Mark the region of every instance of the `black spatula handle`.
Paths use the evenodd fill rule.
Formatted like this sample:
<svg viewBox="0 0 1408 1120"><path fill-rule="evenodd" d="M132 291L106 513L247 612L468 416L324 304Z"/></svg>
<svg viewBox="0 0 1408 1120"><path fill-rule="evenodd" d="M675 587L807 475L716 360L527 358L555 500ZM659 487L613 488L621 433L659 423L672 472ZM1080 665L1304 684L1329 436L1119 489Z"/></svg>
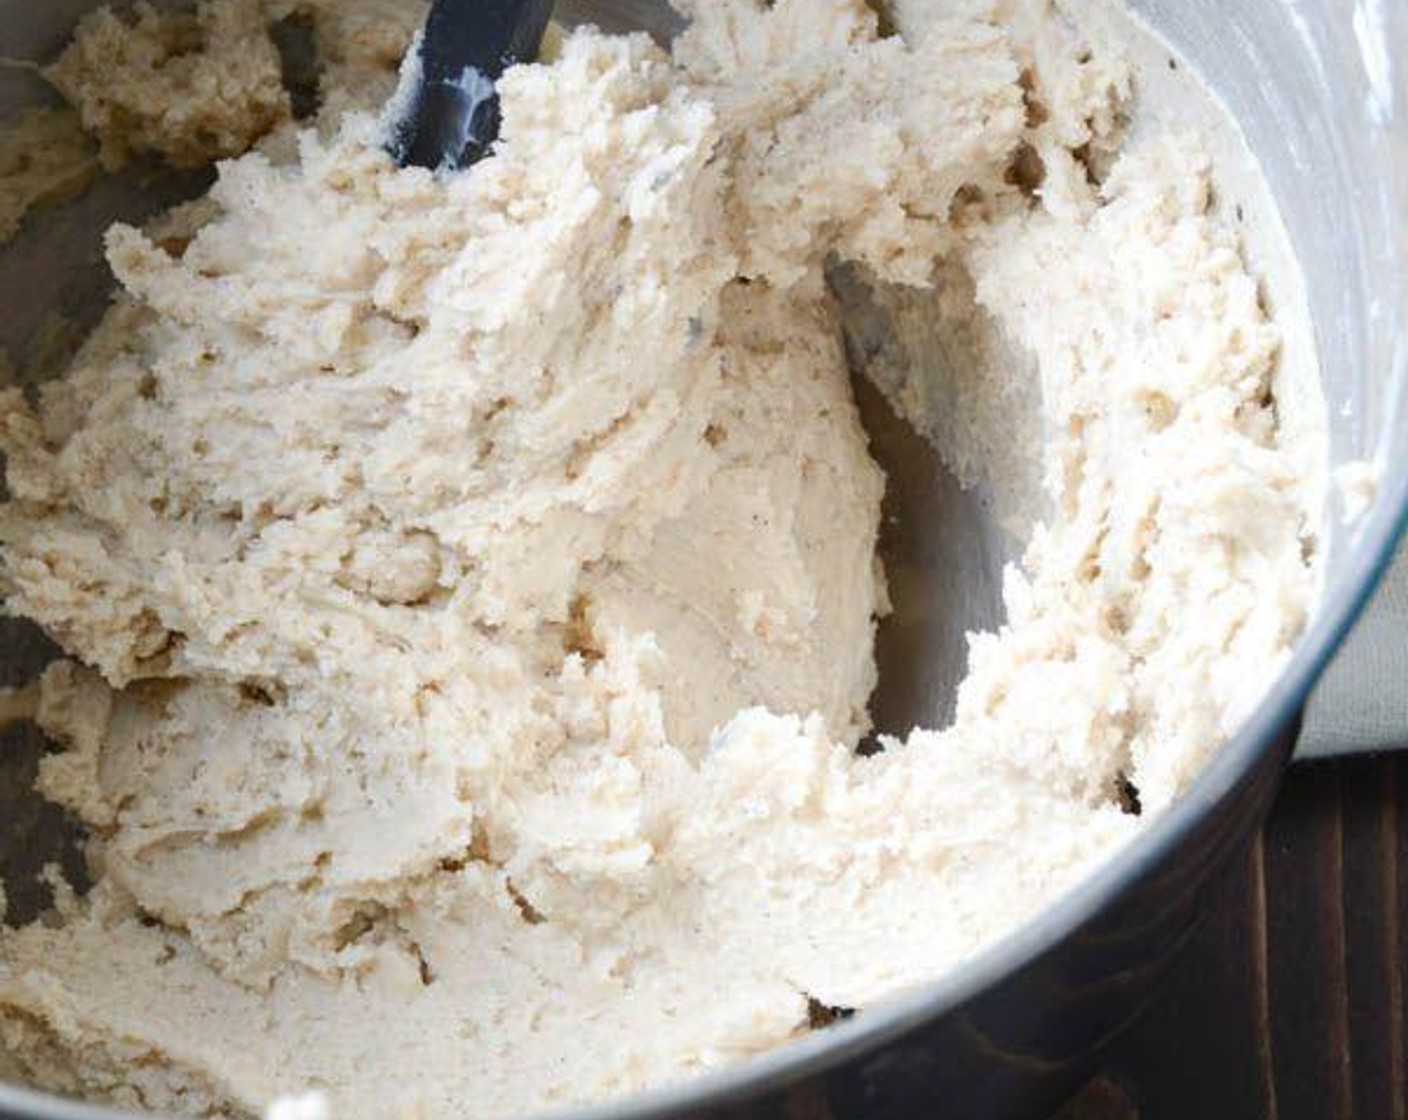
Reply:
<svg viewBox="0 0 1408 1120"><path fill-rule="evenodd" d="M486 154L499 133L499 107L495 84L510 65L535 59L552 10L553 0L435 0L428 16L420 48L421 75L402 119L396 125L388 148L399 165L437 169L466 167Z"/></svg>

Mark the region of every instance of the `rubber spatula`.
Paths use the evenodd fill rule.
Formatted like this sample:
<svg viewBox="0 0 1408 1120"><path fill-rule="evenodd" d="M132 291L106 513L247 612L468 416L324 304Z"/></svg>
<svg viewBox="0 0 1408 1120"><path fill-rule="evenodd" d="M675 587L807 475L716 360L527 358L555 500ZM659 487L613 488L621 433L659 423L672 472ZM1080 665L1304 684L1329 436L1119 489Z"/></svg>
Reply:
<svg viewBox="0 0 1408 1120"><path fill-rule="evenodd" d="M440 171L467 167L486 154L496 139L501 119L495 85L506 69L516 63L535 60L552 11L552 0L434 0L420 41L420 72L387 148L400 166L418 166Z"/></svg>

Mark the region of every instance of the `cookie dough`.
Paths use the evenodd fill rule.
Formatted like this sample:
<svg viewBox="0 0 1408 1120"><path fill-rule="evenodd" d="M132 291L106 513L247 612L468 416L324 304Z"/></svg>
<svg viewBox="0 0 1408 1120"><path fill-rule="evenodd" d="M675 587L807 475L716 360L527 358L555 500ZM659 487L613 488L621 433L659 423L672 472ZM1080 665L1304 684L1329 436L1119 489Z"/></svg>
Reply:
<svg viewBox="0 0 1408 1120"><path fill-rule="evenodd" d="M1106 24L1042 0L895 0L890 35L861 0L698 0L671 57L647 39L577 30L552 64L509 71L498 154L461 175L394 169L381 147L387 122L356 108L357 52L328 50L324 112L305 131L280 120L265 43L215 32L256 10L242 0L213 0L185 27L209 44L208 66L156 65L114 90L57 65L108 159L137 147L181 161L259 148L222 164L208 199L145 228L114 227L107 252L122 293L66 374L30 403L8 391L0 420L11 497L0 509L0 563L10 612L38 621L71 655L43 675L37 722L64 748L44 760L39 788L86 823L93 889L61 895L47 919L0 933L0 1069L47 1089L162 1111L235 1117L260 1112L283 1093L322 1092L336 1117L483 1116L623 1094L744 1059L798 1035L817 1007L863 1008L960 963L1057 897L1182 791L1275 675L1314 600L1315 480L1278 425L1275 392L1282 333L1267 314L1195 133L1130 134L1136 76ZM885 584L875 554L883 484L854 409L834 273L843 265L887 307L917 291L958 304L985 384L942 401L955 467L998 484L1028 476L1029 545L1005 577L1006 625L975 636L955 720L860 756ZM227 71L268 111L211 120L166 100ZM85 24L77 42L136 59L155 15ZM1015 448L1007 421L1020 404L1032 438Z"/></svg>

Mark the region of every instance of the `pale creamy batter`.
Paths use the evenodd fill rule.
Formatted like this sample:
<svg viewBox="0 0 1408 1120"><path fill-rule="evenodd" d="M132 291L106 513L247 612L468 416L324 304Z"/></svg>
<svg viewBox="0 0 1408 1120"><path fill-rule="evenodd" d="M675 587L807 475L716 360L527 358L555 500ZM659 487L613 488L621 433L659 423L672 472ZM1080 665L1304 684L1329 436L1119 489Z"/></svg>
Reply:
<svg viewBox="0 0 1408 1120"><path fill-rule="evenodd" d="M1319 484L1312 423L1288 439L1275 399L1289 335L1269 317L1194 132L1128 127L1140 86L1112 24L1037 0L895 0L890 37L860 0L698 0L671 57L647 40L576 31L552 64L513 69L502 82L504 130L496 156L457 176L393 168L375 108L416 24L405 6L215 0L195 16L93 17L51 72L112 164L150 153L180 164L228 155L208 199L107 240L121 295L71 367L31 405L18 390L2 398L10 499L0 510L0 558L10 611L40 623L71 655L43 675L37 722L65 749L44 759L40 790L86 822L95 886L39 921L0 933L0 1072L60 1092L171 1112L245 1116L285 1094L322 1091L336 1117L481 1116L626 1093L741 1060L806 1031L811 1007L863 1008L960 963L1057 897L1183 790L1276 674L1312 605ZM873 630L888 603L876 548L883 485L853 405L833 276L840 265L893 314L910 298L935 301L973 359L965 392L925 392L877 364L876 377L966 477L997 487L1029 541L1006 578L1004 628L975 636L954 722L857 755L874 681ZM325 62L322 113L300 132L259 28L297 8L312 18Z"/></svg>

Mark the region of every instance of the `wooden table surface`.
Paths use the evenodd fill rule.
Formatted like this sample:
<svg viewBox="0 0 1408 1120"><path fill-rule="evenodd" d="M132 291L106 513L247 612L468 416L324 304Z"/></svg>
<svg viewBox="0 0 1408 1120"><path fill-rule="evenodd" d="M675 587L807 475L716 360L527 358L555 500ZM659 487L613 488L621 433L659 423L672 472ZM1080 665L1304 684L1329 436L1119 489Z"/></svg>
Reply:
<svg viewBox="0 0 1408 1120"><path fill-rule="evenodd" d="M1221 892L1220 902L1144 1018L1115 1044L1100 1075L1058 1116L1063 1120L1408 1120L1408 930L1408 753L1296 765L1288 777L1269 824L1243 866Z"/></svg>

